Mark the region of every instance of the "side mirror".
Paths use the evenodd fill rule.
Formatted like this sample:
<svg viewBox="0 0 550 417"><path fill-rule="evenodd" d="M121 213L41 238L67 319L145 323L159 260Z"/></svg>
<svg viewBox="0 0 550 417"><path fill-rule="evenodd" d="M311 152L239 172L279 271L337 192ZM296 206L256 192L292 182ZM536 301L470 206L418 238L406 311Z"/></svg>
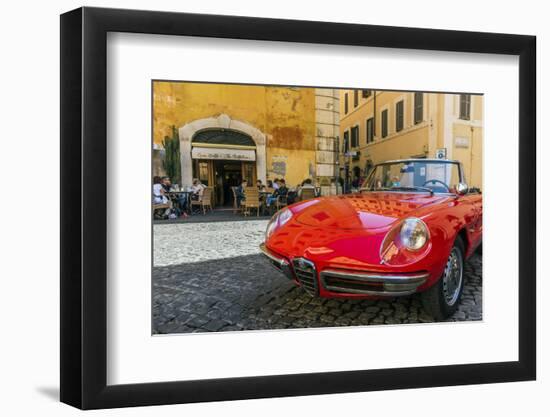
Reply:
<svg viewBox="0 0 550 417"><path fill-rule="evenodd" d="M468 192L469 188L467 184L463 182L461 182L456 185L456 190L457 194L462 195L466 194Z"/></svg>

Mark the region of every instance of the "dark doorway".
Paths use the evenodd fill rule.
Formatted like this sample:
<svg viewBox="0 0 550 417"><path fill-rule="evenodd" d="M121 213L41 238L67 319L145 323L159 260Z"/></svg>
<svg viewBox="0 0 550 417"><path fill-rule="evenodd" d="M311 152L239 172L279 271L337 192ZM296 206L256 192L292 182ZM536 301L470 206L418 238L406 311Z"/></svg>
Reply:
<svg viewBox="0 0 550 417"><path fill-rule="evenodd" d="M218 205L227 207L233 205L233 193L231 188L239 185L242 180L242 161L234 161L220 160L218 161L214 161L214 166L216 186L216 200Z"/></svg>
<svg viewBox="0 0 550 417"><path fill-rule="evenodd" d="M353 174L354 178L351 180L355 180L355 179L360 177L360 167L356 166L353 169Z"/></svg>

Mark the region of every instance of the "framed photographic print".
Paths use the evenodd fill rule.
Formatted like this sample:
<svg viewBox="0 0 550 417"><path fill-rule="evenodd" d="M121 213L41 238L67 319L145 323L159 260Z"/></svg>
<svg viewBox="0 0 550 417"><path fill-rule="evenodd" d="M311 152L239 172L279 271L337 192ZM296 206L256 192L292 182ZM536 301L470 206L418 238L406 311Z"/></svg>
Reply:
<svg viewBox="0 0 550 417"><path fill-rule="evenodd" d="M531 380L536 376L535 257L535 38L529 36L145 11L82 8L61 15L61 267L61 401L85 409Z"/></svg>

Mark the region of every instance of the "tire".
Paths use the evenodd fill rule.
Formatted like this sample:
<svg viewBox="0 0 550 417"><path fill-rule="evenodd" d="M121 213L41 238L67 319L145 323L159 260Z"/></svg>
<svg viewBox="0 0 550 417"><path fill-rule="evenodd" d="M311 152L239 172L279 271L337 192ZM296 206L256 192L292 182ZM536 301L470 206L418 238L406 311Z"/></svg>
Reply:
<svg viewBox="0 0 550 417"><path fill-rule="evenodd" d="M453 314L457 309L461 299L464 286L464 244L461 238L457 237L450 252L444 272L436 284L426 291L421 295L423 305L426 311L432 315L436 321L440 321L444 320Z"/></svg>

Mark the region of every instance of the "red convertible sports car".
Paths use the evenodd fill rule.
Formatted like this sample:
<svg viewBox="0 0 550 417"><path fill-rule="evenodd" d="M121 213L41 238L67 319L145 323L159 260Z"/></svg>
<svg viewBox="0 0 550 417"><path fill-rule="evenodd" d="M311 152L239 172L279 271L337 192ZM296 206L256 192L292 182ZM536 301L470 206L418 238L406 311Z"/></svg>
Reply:
<svg viewBox="0 0 550 417"><path fill-rule="evenodd" d="M320 297L377 298L404 296L421 291L424 306L438 320L443 320L456 310L462 294L464 283L463 273L465 260L482 244L482 197L480 191L466 186L462 165L458 161L422 159L408 159L386 162L375 166L358 193L316 198L293 204L276 213L267 226L265 241L259 247L271 264L311 295Z"/></svg>

